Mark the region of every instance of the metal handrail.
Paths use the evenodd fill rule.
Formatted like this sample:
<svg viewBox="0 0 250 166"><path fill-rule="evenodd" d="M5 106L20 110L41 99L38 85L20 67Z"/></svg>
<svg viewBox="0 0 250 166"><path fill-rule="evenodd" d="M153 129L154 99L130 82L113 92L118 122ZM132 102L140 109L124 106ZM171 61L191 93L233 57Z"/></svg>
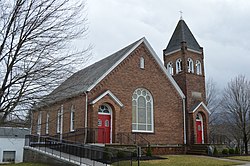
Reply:
<svg viewBox="0 0 250 166"><path fill-rule="evenodd" d="M66 158L70 161L75 161L80 163L80 164L84 163L83 158L91 159L90 160L108 164L123 160L128 160L132 161L133 157L134 156L132 152L125 151L118 149L114 149L85 144L81 144L66 140L61 140L57 138L53 137L46 136L32 135L27 135L26 138L25 145L28 146L32 147L37 148L53 155L58 155L61 159L61 157ZM122 156L119 154L123 154ZM78 160L75 159L77 158Z"/></svg>

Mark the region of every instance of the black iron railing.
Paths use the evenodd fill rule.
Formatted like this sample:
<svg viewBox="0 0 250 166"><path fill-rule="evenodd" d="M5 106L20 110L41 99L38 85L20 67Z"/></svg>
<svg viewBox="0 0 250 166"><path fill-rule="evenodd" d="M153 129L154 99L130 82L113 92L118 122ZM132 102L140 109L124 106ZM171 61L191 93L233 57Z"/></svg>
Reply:
<svg viewBox="0 0 250 166"><path fill-rule="evenodd" d="M139 133L135 133L123 132L119 132L117 135L117 142L120 144L126 144L131 145L129 144L139 145L137 146L145 145L150 146L150 142Z"/></svg>
<svg viewBox="0 0 250 166"><path fill-rule="evenodd" d="M125 160L129 160L132 165L132 160L137 156L134 152L117 149L98 146L86 144L77 143L69 140L61 140L55 137L42 136L36 135L28 135L26 136L25 145L28 146L33 147L50 154L59 156L61 158L66 158L70 161L74 161L76 162L87 164L85 160L86 159L103 163L108 164Z"/></svg>

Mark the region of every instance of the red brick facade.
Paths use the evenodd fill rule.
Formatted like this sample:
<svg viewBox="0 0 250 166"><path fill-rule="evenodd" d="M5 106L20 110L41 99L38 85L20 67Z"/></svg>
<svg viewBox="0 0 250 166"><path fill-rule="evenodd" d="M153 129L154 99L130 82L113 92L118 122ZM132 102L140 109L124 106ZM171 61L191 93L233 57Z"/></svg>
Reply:
<svg viewBox="0 0 250 166"><path fill-rule="evenodd" d="M80 131L85 131L83 136L76 137L78 142L84 142L88 139L91 139L92 143L98 142L98 131L99 120L98 113L100 106L105 104L109 106L111 112L110 133L110 143L123 144L130 144L132 139L136 139L136 141L145 141L153 145L162 145L172 147L178 147L175 145L192 144L197 143L196 120L199 114L202 125L202 143L207 143L208 139L208 111L205 105L205 80L204 71L203 52L194 51L187 48L183 42L181 49L175 51L164 56L165 67L171 61L173 64L173 76L170 76L165 68L144 37L138 42L139 44L130 49L129 53L124 55L125 58L120 61L110 70L91 85L89 90L78 94L73 97L64 99L42 107L33 112L32 134L37 134L38 119L39 113L41 116L41 135L46 135L47 114L49 114L49 130L48 135L52 136L62 134L73 135ZM134 92L140 88L147 90L152 95L153 127L153 131L148 131L138 132L132 131L132 97ZM187 61L190 57L194 63L194 71L196 59L200 61L202 73L199 75L195 73L189 73L187 69ZM57 127L59 110L63 110L62 125L62 131L58 134ZM70 131L71 121L71 111L73 105L75 112L74 127L75 131ZM182 61L182 72L176 73L175 61L180 58ZM144 60L144 68L140 67L142 57ZM179 148L178 153L184 150ZM90 133L90 128L94 131Z"/></svg>
<svg viewBox="0 0 250 166"><path fill-rule="evenodd" d="M183 144L183 116L182 99L175 88L155 60L143 43L136 49L130 55L88 93L88 101L89 103L106 91L109 90L125 105L121 108L111 97L107 95L94 104L88 104L88 127L93 128L97 128L98 112L98 107L104 103L106 103L112 107L112 141L113 143L117 142L116 137L119 132L127 133L131 133L132 129L132 93L138 88L145 88L153 95L153 105L154 133L141 133L145 139L146 139L152 144ZM70 124L70 109L71 105L76 105L76 128L84 128L85 96L84 95L69 99L42 109L42 135L45 135L46 112L50 112L49 135L53 135L56 134L57 112L63 104L64 111L63 120L63 133L69 132ZM139 66L140 59L142 56L145 60L145 68L141 69ZM37 117L37 112L34 112L33 121L33 126L36 127ZM35 128L33 128L33 133L35 133Z"/></svg>

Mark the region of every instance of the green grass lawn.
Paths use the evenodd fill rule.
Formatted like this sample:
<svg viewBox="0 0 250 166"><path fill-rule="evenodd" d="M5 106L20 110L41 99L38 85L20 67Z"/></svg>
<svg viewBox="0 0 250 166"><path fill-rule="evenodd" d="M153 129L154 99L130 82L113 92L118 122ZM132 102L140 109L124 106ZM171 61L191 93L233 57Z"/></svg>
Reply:
<svg viewBox="0 0 250 166"><path fill-rule="evenodd" d="M200 157L188 155L170 155L166 156L162 156L167 158L168 159L159 160L141 161L140 162L140 166L224 166L239 165L239 163L226 161L219 160L211 158L204 157L200 156ZM130 163L126 161L126 162L119 163L119 165L120 166L128 166L129 164ZM136 166L137 164L136 160L134 163L133 161L133 166ZM112 165L114 166L118 165L118 163L114 164Z"/></svg>
<svg viewBox="0 0 250 166"><path fill-rule="evenodd" d="M225 158L231 159L245 161L250 161L250 156L230 156L232 157L227 157Z"/></svg>
<svg viewBox="0 0 250 166"><path fill-rule="evenodd" d="M226 166L239 165L239 163L227 161L220 160L206 157L199 156L185 155L169 155L165 156L161 156L166 158L168 159L156 160L140 161L140 166ZM20 164L16 164L0 165L1 166L47 166L47 165L36 163L18 163ZM235 159L239 160L250 161L250 156L236 156L234 157L227 157L230 159ZM129 166L131 162L127 161L123 161L118 164L118 163L111 164L114 166ZM137 165L137 161L133 161L133 166L135 166Z"/></svg>

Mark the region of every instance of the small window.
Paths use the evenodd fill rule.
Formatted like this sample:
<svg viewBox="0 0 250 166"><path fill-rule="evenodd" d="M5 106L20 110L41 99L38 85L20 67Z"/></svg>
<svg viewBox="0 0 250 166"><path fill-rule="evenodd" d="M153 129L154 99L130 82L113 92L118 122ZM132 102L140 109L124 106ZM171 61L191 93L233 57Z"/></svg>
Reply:
<svg viewBox="0 0 250 166"><path fill-rule="evenodd" d="M75 129L75 108L73 104L71 107L71 114L70 118L71 116L70 121L70 131L74 131Z"/></svg>
<svg viewBox="0 0 250 166"><path fill-rule="evenodd" d="M109 127L109 120L105 120L105 127Z"/></svg>
<svg viewBox="0 0 250 166"><path fill-rule="evenodd" d="M173 66L172 62L169 62L167 65L167 70L169 73L169 74L173 75Z"/></svg>
<svg viewBox="0 0 250 166"><path fill-rule="evenodd" d="M194 73L194 69L193 60L190 58L188 58L187 63L187 68L189 73Z"/></svg>
<svg viewBox="0 0 250 166"><path fill-rule="evenodd" d="M102 126L102 120L100 119L98 119L98 126Z"/></svg>
<svg viewBox="0 0 250 166"><path fill-rule="evenodd" d="M201 62L198 60L196 60L196 74L198 75L202 75Z"/></svg>
<svg viewBox="0 0 250 166"><path fill-rule="evenodd" d="M14 164L15 160L15 151L3 151L3 157L2 162L13 162Z"/></svg>
<svg viewBox="0 0 250 166"><path fill-rule="evenodd" d="M140 68L143 69L145 68L145 62L143 57L141 57L140 60Z"/></svg>
<svg viewBox="0 0 250 166"><path fill-rule="evenodd" d="M47 113L46 116L46 131L45 129L46 134L49 134L49 113Z"/></svg>
<svg viewBox="0 0 250 166"><path fill-rule="evenodd" d="M176 74L177 74L182 71L182 60L181 59L177 59L176 64Z"/></svg>

